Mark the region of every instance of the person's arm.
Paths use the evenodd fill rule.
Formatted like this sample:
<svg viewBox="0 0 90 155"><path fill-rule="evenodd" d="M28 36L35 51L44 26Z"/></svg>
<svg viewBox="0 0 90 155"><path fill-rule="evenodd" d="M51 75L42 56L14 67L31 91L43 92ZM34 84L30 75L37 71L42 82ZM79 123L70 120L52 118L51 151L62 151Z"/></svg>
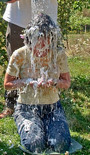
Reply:
<svg viewBox="0 0 90 155"><path fill-rule="evenodd" d="M60 75L60 78L57 80L53 80L53 79L48 81L44 84L42 86L42 82L38 84L38 87L48 87L52 86L50 87L54 86L58 88L64 89L68 89L70 86L70 82L71 84L70 80L70 76L69 72L65 73L61 73ZM7 73L5 75L4 86L6 90L13 90L23 87L27 86L25 85L27 84L25 79L17 79L16 77L12 76ZM34 84L34 83L35 82L31 82L28 84L30 84L32 88Z"/></svg>
<svg viewBox="0 0 90 155"><path fill-rule="evenodd" d="M7 90L14 90L22 87L26 85L25 84L23 80L19 79L15 78L17 77L12 76L7 73L5 75L4 84L4 88Z"/></svg>
<svg viewBox="0 0 90 155"><path fill-rule="evenodd" d="M59 79L48 79L47 81L43 81L41 78L41 81L38 82L38 87L44 87L42 88L46 87L44 88L49 87L55 86L56 88L67 89L69 88L71 83L70 80L70 76L69 72L65 73L61 73Z"/></svg>
<svg viewBox="0 0 90 155"><path fill-rule="evenodd" d="M60 76L55 85L56 85L57 88L66 89L68 89L69 88L71 83L70 76L69 72L65 73L61 73Z"/></svg>

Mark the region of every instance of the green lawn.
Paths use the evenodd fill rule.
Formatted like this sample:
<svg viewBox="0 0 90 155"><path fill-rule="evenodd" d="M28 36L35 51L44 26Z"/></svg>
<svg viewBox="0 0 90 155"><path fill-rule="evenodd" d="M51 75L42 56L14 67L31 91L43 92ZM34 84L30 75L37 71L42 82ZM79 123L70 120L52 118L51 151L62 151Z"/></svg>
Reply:
<svg viewBox="0 0 90 155"><path fill-rule="evenodd" d="M82 54L82 56L81 57L79 52L79 57L77 54L73 57L70 56L68 59L69 63L71 78L71 85L70 89L66 91L62 91L61 95L61 99L63 107L64 107L67 118L69 124L71 135L72 137L80 143L82 144L83 148L83 149L73 154L76 155L89 155L90 153L90 133L89 135L90 127L90 119L89 115L90 111L90 64L90 57ZM16 127L12 117L7 117L9 118L1 119L0 122L0 155L6 155L4 154L11 155L25 155L19 148L20 140L19 136L18 136ZM3 93L4 95L3 82L3 78L0 74L0 111L2 111L4 104L5 101L4 100ZM0 68L0 72L2 69L3 68Z"/></svg>
<svg viewBox="0 0 90 155"><path fill-rule="evenodd" d="M89 67L90 58L75 57L69 59L69 64L71 75L71 86L69 90L62 92L61 98L63 103L70 128L71 134L73 138L77 140L77 141L83 145L83 149L82 150L75 153L73 154L76 155L89 155L90 153L90 125L90 104L90 65Z"/></svg>

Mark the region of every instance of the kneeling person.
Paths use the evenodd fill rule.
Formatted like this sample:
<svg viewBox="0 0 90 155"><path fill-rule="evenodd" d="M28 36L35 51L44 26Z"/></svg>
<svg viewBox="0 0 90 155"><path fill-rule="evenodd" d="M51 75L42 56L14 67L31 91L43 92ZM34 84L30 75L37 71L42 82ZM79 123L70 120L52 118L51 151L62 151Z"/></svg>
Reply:
<svg viewBox="0 0 90 155"><path fill-rule="evenodd" d="M29 151L35 153L35 152L40 153L44 151L49 148L53 151L58 151L60 152L67 151L69 148L71 140L68 125L64 113L63 109L60 102L58 93L61 88L65 89L69 88L70 84L70 78L69 71L67 63L67 58L65 54L64 49L62 46L61 40L58 48L57 44L58 34L60 32L58 28L53 21L49 16L41 13L37 16L31 24L30 23L22 36L24 39L25 46L18 49L12 54L6 73L4 83L5 89L10 90L18 90L19 98L18 96L17 104L15 107L15 112L14 116L15 120L21 140L21 144Z"/></svg>

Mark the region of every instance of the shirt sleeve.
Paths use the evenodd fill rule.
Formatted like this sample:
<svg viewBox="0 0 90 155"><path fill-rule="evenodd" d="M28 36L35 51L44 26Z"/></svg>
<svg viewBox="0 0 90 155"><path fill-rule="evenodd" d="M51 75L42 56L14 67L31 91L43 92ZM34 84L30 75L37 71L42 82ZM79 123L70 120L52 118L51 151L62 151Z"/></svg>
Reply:
<svg viewBox="0 0 90 155"><path fill-rule="evenodd" d="M17 52L19 51L15 51L10 58L10 59L6 72L7 73L12 76L19 77L20 71L21 62L23 61L22 56L19 56L21 55Z"/></svg>
<svg viewBox="0 0 90 155"><path fill-rule="evenodd" d="M69 72L69 69L67 60L67 56L65 52L63 50L62 52L58 54L58 58L57 59L60 72L61 73L65 73Z"/></svg>

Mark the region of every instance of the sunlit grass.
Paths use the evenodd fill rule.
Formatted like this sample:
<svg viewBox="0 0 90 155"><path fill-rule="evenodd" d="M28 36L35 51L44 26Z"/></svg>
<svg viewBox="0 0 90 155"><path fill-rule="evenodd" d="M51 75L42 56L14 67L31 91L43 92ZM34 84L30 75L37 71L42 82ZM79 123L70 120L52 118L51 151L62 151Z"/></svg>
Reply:
<svg viewBox="0 0 90 155"><path fill-rule="evenodd" d="M83 76L87 78L89 75L90 77L90 57L84 57L83 54L80 58L80 56L76 56L68 59L69 63L70 72L72 76L75 76L80 75L82 77Z"/></svg>
<svg viewBox="0 0 90 155"><path fill-rule="evenodd" d="M68 47L68 53L71 57L72 56L77 56L75 55L82 56L88 56L89 58L90 54L90 36L89 38L90 34L90 33L85 33L87 34L70 34L68 37L68 42L69 42L68 46L67 48L67 44L66 45L67 49Z"/></svg>
<svg viewBox="0 0 90 155"><path fill-rule="evenodd" d="M89 63L90 61L90 57L85 57L87 56L77 57L78 56L70 58L69 59L69 64L71 76L71 86L69 90L65 91L62 92L61 98L66 114L70 129L71 133L71 136L80 143L82 144L83 148L81 151L77 151L74 155L89 155L90 153L89 146L90 148L90 124L89 126L90 122L90 67Z"/></svg>

